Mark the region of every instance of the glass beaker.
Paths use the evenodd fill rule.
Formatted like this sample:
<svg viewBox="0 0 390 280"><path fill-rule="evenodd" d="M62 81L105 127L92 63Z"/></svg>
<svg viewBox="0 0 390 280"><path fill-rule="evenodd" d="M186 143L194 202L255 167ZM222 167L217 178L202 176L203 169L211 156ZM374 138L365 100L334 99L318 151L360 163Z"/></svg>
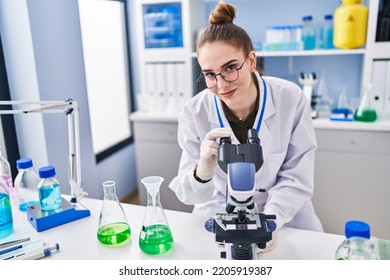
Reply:
<svg viewBox="0 0 390 280"><path fill-rule="evenodd" d="M7 188L4 184L0 182L0 239L9 235L13 232L13 221L11 205L10 197Z"/></svg>
<svg viewBox="0 0 390 280"><path fill-rule="evenodd" d="M147 190L147 205L142 227L139 237L139 248L145 253L153 255L158 255L169 251L173 246L173 237L164 212L160 200L160 194L159 190L164 178L157 176L149 176L141 180Z"/></svg>
<svg viewBox="0 0 390 280"><path fill-rule="evenodd" d="M100 242L106 245L121 245L130 238L131 234L131 230L130 226L127 221L125 214L119 201L116 195L115 185L115 181L106 181L103 183L104 197L102 208L100 213L98 229L97 233L97 237Z"/></svg>

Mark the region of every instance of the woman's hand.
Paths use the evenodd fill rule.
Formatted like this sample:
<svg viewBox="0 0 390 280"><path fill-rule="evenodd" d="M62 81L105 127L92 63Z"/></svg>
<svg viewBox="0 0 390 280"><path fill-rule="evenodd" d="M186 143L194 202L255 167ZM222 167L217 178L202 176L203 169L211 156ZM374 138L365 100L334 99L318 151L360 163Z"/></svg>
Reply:
<svg viewBox="0 0 390 280"><path fill-rule="evenodd" d="M208 180L212 178L215 173L215 170L218 163L218 155L219 145L216 140L222 137L231 137L233 133L230 128L216 128L207 133L205 138L201 145L200 150L200 160L197 167L196 172L197 177L203 180Z"/></svg>
<svg viewBox="0 0 390 280"><path fill-rule="evenodd" d="M277 231L273 231L272 234L272 239L266 243L266 248L262 249L258 248L256 249L256 253L262 253L267 252L272 250L277 246L278 240L278 235Z"/></svg>

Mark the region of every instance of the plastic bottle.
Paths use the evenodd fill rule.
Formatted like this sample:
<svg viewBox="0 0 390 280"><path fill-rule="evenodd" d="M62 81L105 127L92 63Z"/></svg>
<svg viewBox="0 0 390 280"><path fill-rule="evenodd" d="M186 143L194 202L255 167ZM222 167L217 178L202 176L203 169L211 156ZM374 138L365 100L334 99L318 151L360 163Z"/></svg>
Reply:
<svg viewBox="0 0 390 280"><path fill-rule="evenodd" d="M98 240L103 244L108 245L120 245L125 244L125 241L129 240L131 234L131 230L126 218L125 214L121 206L116 194L115 183L114 181L106 181L103 183L104 197L102 208L100 214L97 235Z"/></svg>
<svg viewBox="0 0 390 280"><path fill-rule="evenodd" d="M337 249L335 256L335 260L374 260L376 259L374 243L370 241L370 227L367 223L360 221L353 220L349 221L345 224L345 235L346 239L341 243Z"/></svg>
<svg viewBox="0 0 390 280"><path fill-rule="evenodd" d="M0 239L7 236L13 232L13 227L12 210L11 203L7 187L2 183L0 181Z"/></svg>
<svg viewBox="0 0 390 280"><path fill-rule="evenodd" d="M330 49L334 48L333 41L333 16L329 14L328 14L324 16L324 22L321 28L320 35L320 47L323 49Z"/></svg>
<svg viewBox="0 0 390 280"><path fill-rule="evenodd" d="M8 161L2 155L1 149L0 151L0 183L2 183L7 187L8 193L10 197L12 204L14 201L14 191L13 182L10 165Z"/></svg>
<svg viewBox="0 0 390 280"><path fill-rule="evenodd" d="M40 180L37 174L33 170L33 164L32 159L28 158L23 158L16 161L18 172L14 183L16 196L18 200L18 206L21 211L26 211L27 207L35 204L39 203L38 185Z"/></svg>
<svg viewBox="0 0 390 280"><path fill-rule="evenodd" d="M335 10L334 17L334 44L337 48L344 49L350 49L362 47L366 42L367 25L368 15L368 8L361 4L363 0L342 0L342 5Z"/></svg>
<svg viewBox="0 0 390 280"><path fill-rule="evenodd" d="M170 251L174 243L172 234L165 215L160 200L160 195L159 188L164 179L158 176L152 176L141 179L141 181L147 189L147 207L139 237L139 246L142 251L148 254L157 255Z"/></svg>
<svg viewBox="0 0 390 280"><path fill-rule="evenodd" d="M49 211L57 209L61 207L62 205L61 189L58 181L55 177L56 173L54 166L44 166L39 169L39 176L41 179L38 185L39 200L41 208L41 210L45 211Z"/></svg>
<svg viewBox="0 0 390 280"><path fill-rule="evenodd" d="M313 17L310 15L306 16L305 15L302 19L303 23L302 28L302 39L304 47L304 50L310 50L315 49L316 45L316 33L315 28L313 24Z"/></svg>

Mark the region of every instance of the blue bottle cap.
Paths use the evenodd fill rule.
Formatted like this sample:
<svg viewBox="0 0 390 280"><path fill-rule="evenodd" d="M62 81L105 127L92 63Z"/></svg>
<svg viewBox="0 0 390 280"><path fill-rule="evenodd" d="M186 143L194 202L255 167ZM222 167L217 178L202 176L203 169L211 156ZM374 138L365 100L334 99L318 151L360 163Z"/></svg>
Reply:
<svg viewBox="0 0 390 280"><path fill-rule="evenodd" d="M303 16L302 20L305 21L310 21L314 18L310 15L306 15L308 16Z"/></svg>
<svg viewBox="0 0 390 280"><path fill-rule="evenodd" d="M56 175L55 168L52 166L44 166L39 169L39 174L40 178L43 178L41 179L52 177Z"/></svg>
<svg viewBox="0 0 390 280"><path fill-rule="evenodd" d="M370 228L369 224L366 223L361 221L353 220L352 221L348 221L345 225L345 236L348 238L355 236L367 238L369 239L370 237Z"/></svg>
<svg viewBox="0 0 390 280"><path fill-rule="evenodd" d="M24 169L31 168L33 165L32 159L30 158L23 158L16 161L17 170L18 169Z"/></svg>
<svg viewBox="0 0 390 280"><path fill-rule="evenodd" d="M324 19L327 20L332 20L333 19L333 15L329 14L328 14L324 16Z"/></svg>

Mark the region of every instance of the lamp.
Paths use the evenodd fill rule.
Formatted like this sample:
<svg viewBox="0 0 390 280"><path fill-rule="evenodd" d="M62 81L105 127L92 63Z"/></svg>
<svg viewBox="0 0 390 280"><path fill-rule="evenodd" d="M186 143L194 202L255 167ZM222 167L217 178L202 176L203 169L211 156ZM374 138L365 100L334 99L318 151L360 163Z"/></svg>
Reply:
<svg viewBox="0 0 390 280"><path fill-rule="evenodd" d="M38 232L48 229L85 217L90 216L90 211L83 206L79 201L82 198L87 196L82 187L81 178L80 149L79 122L79 107L77 102L70 99L63 101L0 101L0 105L29 106L27 109L14 109L8 110L0 108L0 114L21 114L44 113L65 113L68 120L68 139L69 144L68 167L68 181L70 186L71 194L70 202L62 197L62 207L56 210L50 211L42 211L39 204L37 204L27 207L27 216L28 220Z"/></svg>

